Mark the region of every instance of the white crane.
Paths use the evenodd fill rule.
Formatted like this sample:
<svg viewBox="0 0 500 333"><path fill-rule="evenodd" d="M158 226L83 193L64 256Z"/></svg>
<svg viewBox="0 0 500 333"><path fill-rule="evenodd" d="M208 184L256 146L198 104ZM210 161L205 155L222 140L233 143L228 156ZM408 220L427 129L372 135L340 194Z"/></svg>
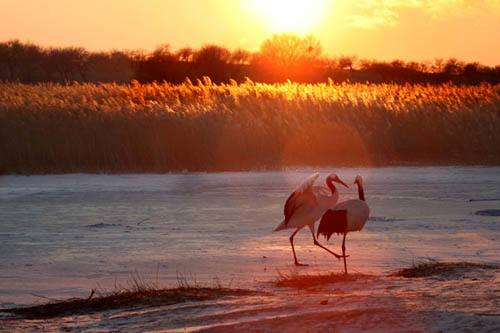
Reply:
<svg viewBox="0 0 500 333"><path fill-rule="evenodd" d="M345 240L348 232L359 231L363 228L369 217L370 212L369 207L365 201L363 182L362 176L356 176L354 184L357 184L359 199L353 199L340 202L331 209L327 210L322 217L317 231L317 235L324 235L328 241L333 233L343 234L342 249L342 256L344 260L344 266L345 274L347 274L347 270L345 250Z"/></svg>
<svg viewBox="0 0 500 333"><path fill-rule="evenodd" d="M340 259L342 257L321 245L317 240L314 233L314 224L328 209L334 207L338 201L339 194L334 184L336 182L348 187L336 174L330 174L326 179L326 184L328 188L317 186L313 186L315 181L318 177L320 173L315 173L306 179L288 198L285 204L284 211L285 218L273 231L279 231L285 229L296 229L290 237L290 241L294 258L294 262L296 266L308 266L298 262L294 248L293 238L303 227L308 226L312 234L314 244L322 248Z"/></svg>

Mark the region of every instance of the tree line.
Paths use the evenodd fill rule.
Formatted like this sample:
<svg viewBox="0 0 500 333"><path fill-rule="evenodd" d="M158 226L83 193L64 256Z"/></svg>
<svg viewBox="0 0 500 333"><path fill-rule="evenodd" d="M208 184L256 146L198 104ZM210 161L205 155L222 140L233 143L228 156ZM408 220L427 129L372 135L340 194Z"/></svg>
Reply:
<svg viewBox="0 0 500 333"><path fill-rule="evenodd" d="M281 82L288 80L307 83L324 82L328 80L335 82L408 83L441 83L450 82L458 84L500 83L500 66L490 67L475 62L467 63L454 59L437 59L432 62L406 62L399 60L389 62L360 59L354 56L346 56L330 58L323 55L320 42L312 36L302 37L291 34L277 34L265 40L257 52L252 52L242 49L230 50L220 45L206 45L196 49L188 47L174 50L168 45L162 45L151 52L137 51L125 51L93 52L77 47L52 47L46 48L33 44L12 40L0 43L0 81L29 83L50 82L106 82L127 83L134 79L140 82L166 81L179 84L188 78L193 81L208 76L214 82L243 81L248 77L253 81L270 83Z"/></svg>

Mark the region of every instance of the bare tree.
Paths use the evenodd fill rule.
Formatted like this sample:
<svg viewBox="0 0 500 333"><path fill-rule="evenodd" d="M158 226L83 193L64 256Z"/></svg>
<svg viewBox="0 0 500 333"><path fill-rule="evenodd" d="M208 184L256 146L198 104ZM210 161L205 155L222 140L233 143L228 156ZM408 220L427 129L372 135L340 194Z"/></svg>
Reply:
<svg viewBox="0 0 500 333"><path fill-rule="evenodd" d="M444 60L440 58L436 58L432 67L432 71L435 73L439 73L443 71L444 65Z"/></svg>
<svg viewBox="0 0 500 333"><path fill-rule="evenodd" d="M163 44L159 46L151 53L150 58L154 61L160 61L162 62L168 60L175 60L175 55L172 53L171 48L169 44Z"/></svg>
<svg viewBox="0 0 500 333"><path fill-rule="evenodd" d="M240 65L249 63L252 56L252 54L248 51L241 49L237 49L231 53L231 61L232 63Z"/></svg>
<svg viewBox="0 0 500 333"><path fill-rule="evenodd" d="M309 36L302 38L296 35L288 33L274 35L263 42L260 49L260 60L279 67L292 67L307 64L311 64L318 60L322 52L321 44L317 39L312 36Z"/></svg>
<svg viewBox="0 0 500 333"><path fill-rule="evenodd" d="M199 64L208 65L226 64L230 62L231 56L231 52L227 49L223 47L215 45L205 45L194 54L194 61Z"/></svg>
<svg viewBox="0 0 500 333"><path fill-rule="evenodd" d="M464 66L464 63L459 61L458 60L454 58L450 58L445 64L443 68L443 72L447 74L455 75L459 74L462 70Z"/></svg>
<svg viewBox="0 0 500 333"><path fill-rule="evenodd" d="M110 53L105 52L93 53L88 57L88 62L87 79L93 82L112 82L125 83L130 82L134 75L132 63L133 55L128 53L120 51L113 51Z"/></svg>
<svg viewBox="0 0 500 333"><path fill-rule="evenodd" d="M338 67L341 69L349 69L351 72L353 69L353 67L356 60L356 57L354 56L342 56L338 58Z"/></svg>
<svg viewBox="0 0 500 333"><path fill-rule="evenodd" d="M176 56L178 60L178 61L189 62L193 61L194 50L193 49L189 47L184 47L186 48L182 48L176 52Z"/></svg>
<svg viewBox="0 0 500 333"><path fill-rule="evenodd" d="M87 81L86 74L89 54L84 48L67 47L65 48L52 48L46 51L46 56L45 67L51 79L55 79L59 81L68 82L76 80Z"/></svg>

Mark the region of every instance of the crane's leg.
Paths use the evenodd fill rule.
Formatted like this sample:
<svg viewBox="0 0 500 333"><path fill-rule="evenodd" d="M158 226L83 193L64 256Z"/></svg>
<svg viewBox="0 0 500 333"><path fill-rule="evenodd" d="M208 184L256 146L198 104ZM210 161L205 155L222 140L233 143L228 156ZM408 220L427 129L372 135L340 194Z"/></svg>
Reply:
<svg viewBox="0 0 500 333"><path fill-rule="evenodd" d="M345 251L345 241L347 233L344 233L343 237L342 248L343 259L344 263L345 275L349 274L347 272L346 258Z"/></svg>
<svg viewBox="0 0 500 333"><path fill-rule="evenodd" d="M290 241L293 253L294 258L294 262L296 266L308 266L307 264L303 264L298 262L295 251L294 246L293 240L295 235L300 231L300 228L298 228L290 237Z"/></svg>
<svg viewBox="0 0 500 333"><path fill-rule="evenodd" d="M318 242L315 236L313 226L309 225L309 228L312 234L313 240L315 245L320 247L336 257L338 259L342 258L343 257L339 255L325 247ZM345 261L345 258L344 259Z"/></svg>

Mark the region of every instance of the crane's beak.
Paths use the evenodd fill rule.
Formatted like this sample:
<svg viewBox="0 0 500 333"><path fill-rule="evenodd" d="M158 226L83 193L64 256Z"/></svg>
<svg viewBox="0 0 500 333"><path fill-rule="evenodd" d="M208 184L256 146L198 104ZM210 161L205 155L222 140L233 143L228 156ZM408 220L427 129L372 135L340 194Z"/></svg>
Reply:
<svg viewBox="0 0 500 333"><path fill-rule="evenodd" d="M339 178L337 177L335 180L336 182L341 184L347 188L348 188L350 187Z"/></svg>

